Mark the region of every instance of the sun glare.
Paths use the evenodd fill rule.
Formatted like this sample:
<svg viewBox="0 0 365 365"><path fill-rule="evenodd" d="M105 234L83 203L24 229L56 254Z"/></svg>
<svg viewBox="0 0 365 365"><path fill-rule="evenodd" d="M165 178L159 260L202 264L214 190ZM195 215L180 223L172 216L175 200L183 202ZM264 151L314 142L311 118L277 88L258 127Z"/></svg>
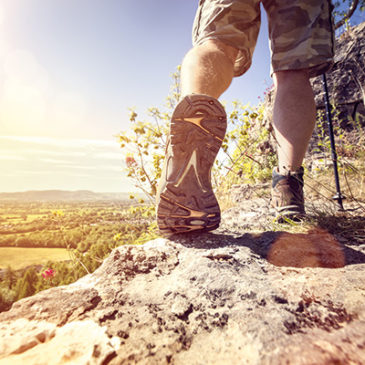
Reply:
<svg viewBox="0 0 365 365"><path fill-rule="evenodd" d="M4 15L3 9L0 4L0 27L3 23L4 17Z"/></svg>
<svg viewBox="0 0 365 365"><path fill-rule="evenodd" d="M4 78L0 98L0 119L2 126L2 134L23 134L27 132L29 128L36 130L40 128L45 119L46 107L46 102L45 98L48 85L48 77L47 73L38 63L34 56L30 52L26 51L17 50L9 53L6 58L4 64Z"/></svg>

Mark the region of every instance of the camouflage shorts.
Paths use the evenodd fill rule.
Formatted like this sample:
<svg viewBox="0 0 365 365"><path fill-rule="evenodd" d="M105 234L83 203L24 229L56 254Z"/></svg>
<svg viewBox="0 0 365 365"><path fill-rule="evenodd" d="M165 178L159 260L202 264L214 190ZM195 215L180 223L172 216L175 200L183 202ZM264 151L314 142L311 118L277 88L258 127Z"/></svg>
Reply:
<svg viewBox="0 0 365 365"><path fill-rule="evenodd" d="M193 28L193 44L198 45L209 39L219 40L240 50L235 63L235 76L241 75L248 70L251 64L260 26L260 3L262 3L268 15L271 56L271 71L291 70L304 69L308 68L311 77L319 75L330 68L334 54L333 21L331 14L332 8L330 0L200 0Z"/></svg>

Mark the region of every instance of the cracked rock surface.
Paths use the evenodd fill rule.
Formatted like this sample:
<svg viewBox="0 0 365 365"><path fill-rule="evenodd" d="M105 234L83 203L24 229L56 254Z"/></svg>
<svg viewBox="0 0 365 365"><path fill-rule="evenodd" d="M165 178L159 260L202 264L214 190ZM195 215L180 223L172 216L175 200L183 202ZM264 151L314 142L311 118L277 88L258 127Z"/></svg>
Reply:
<svg viewBox="0 0 365 365"><path fill-rule="evenodd" d="M319 231L306 234L267 232L259 234L229 234L223 229L202 235L189 235L170 239L160 238L141 246L123 246L115 249L98 270L68 286L53 288L16 302L10 311L0 314L0 364L48 364L52 358L52 364L268 364L365 364L365 247L358 245L355 250L340 243L328 233Z"/></svg>

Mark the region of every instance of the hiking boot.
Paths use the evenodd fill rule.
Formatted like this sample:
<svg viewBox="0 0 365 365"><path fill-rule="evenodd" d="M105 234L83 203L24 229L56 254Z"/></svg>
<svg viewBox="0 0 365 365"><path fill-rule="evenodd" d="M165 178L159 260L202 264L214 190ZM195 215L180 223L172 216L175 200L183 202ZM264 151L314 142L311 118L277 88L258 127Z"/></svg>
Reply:
<svg viewBox="0 0 365 365"><path fill-rule="evenodd" d="M301 167L295 172L289 172L284 175L278 174L276 167L273 171L272 180L271 205L275 210L278 221L281 223L285 222L286 218L296 221L300 221L305 215L303 188L304 183L303 178L304 169Z"/></svg>
<svg viewBox="0 0 365 365"><path fill-rule="evenodd" d="M167 235L196 231L208 231L216 229L220 222L220 209L216 198L213 192L211 182L211 169L224 138L227 123L224 108L216 99L205 95L192 94L184 98L177 106L172 116L165 160L161 178L157 191L157 222L161 233Z"/></svg>

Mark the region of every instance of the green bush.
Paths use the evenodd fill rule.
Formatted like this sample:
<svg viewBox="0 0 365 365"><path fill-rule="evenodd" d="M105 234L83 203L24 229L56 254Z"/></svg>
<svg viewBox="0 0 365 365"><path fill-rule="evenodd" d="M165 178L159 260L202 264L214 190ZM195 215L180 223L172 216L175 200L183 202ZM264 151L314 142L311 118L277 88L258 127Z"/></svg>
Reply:
<svg viewBox="0 0 365 365"><path fill-rule="evenodd" d="M0 312L9 310L12 304L16 299L16 294L15 290L9 289L2 287L0 287Z"/></svg>
<svg viewBox="0 0 365 365"><path fill-rule="evenodd" d="M264 181L271 176L272 169L276 162L276 157L270 138L270 130L269 125L264 116L263 104L253 107L237 101L232 103L233 109L227 113L228 125L228 130L223 142L221 151L218 156L212 172L214 187L223 187L228 188L235 183ZM167 97L167 111L162 112L159 107L149 108L149 121L140 121L136 112L132 110L130 114L131 129L119 135L120 144L125 160L127 176L132 180L135 186L148 196L150 203L153 205L158 181L161 175L167 140L170 120L175 106L180 99L179 86L180 72L179 68L173 75L172 93Z"/></svg>

